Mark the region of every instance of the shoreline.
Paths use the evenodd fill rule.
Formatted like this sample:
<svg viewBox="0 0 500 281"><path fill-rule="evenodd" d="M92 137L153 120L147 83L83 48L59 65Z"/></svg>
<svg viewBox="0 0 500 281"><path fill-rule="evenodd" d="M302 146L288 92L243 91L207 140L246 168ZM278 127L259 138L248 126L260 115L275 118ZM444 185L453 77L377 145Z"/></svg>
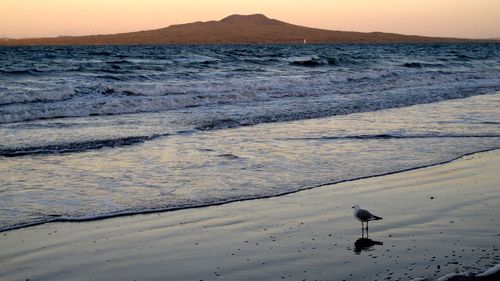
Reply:
<svg viewBox="0 0 500 281"><path fill-rule="evenodd" d="M452 158L449 160L421 166L379 174L331 182L324 183L317 185L277 194L239 199L232 200L228 201L211 203L184 207L176 207L161 209L138 211L123 211L116 213L99 215L99 216L76 218L69 218L57 217L52 220L24 224L4 229L0 229L0 233L12 231L37 226L52 223L81 222L89 222L131 216L173 212L192 209L197 209L223 205L241 202L259 200L286 196L327 186L337 185L339 184L362 180L387 176L402 173L448 164L466 157L497 150L500 151L500 147L496 147L464 154L460 156Z"/></svg>
<svg viewBox="0 0 500 281"><path fill-rule="evenodd" d="M140 214L83 222L56 222L3 232L0 238L0 279L11 280L134 280L333 280L384 280L408 280L419 278L434 280L451 273L464 271L478 273L500 263L499 245L500 225L497 217L500 194L498 187L500 180L496 174L500 166L500 150L492 150L462 157L458 160L383 176L373 177L324 186L283 196L264 199L242 201L215 206L149 214ZM361 239L360 223L353 219L351 207L355 202L385 219L370 225L370 242Z"/></svg>

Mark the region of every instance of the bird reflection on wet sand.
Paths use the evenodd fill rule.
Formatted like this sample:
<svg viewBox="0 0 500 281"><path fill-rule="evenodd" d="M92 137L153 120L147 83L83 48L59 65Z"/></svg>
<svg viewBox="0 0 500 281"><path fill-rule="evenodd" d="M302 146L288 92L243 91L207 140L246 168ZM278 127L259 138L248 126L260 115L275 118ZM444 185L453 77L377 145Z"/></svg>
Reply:
<svg viewBox="0 0 500 281"><path fill-rule="evenodd" d="M368 237L368 230L366 233L366 237L364 230L362 233L362 237L357 239L354 244L354 252L358 255L360 255L362 251L372 251L374 246L377 245L383 245L383 242L373 240Z"/></svg>

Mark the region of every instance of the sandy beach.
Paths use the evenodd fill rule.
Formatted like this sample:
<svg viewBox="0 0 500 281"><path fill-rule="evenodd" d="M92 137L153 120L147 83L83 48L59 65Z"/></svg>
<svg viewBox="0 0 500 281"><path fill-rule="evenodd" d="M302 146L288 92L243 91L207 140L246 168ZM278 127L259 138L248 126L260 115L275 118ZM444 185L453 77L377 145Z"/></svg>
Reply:
<svg viewBox="0 0 500 281"><path fill-rule="evenodd" d="M218 206L76 223L51 223L2 233L0 237L0 280L411 280L417 278L433 280L448 274L459 272L479 273L500 263L499 243L500 239L500 191L499 186L500 150L471 155L446 164L405 172L322 187L280 197L232 203ZM360 223L354 220L351 207L358 204L385 219L370 224L369 240L359 240L362 236Z"/></svg>

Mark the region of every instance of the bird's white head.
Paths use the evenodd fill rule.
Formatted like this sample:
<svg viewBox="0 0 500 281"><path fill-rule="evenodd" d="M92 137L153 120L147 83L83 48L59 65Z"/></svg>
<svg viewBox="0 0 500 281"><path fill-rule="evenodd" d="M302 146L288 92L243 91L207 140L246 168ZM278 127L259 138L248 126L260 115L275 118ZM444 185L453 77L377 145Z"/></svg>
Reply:
<svg viewBox="0 0 500 281"><path fill-rule="evenodd" d="M361 207L359 205L355 205L351 207L354 209L358 209Z"/></svg>

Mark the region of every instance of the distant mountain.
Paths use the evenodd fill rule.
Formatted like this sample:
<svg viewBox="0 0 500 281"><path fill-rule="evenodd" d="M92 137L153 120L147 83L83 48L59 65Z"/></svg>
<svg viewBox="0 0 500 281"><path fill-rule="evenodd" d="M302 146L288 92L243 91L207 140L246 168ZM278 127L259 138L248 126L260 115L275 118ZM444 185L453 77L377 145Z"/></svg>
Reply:
<svg viewBox="0 0 500 281"><path fill-rule="evenodd" d="M76 36L67 36L52 38L41 38L9 40L0 40L0 45L109 45L142 44L247 44L270 43L301 43L305 40L309 43L413 43L436 42L460 42L473 41L469 39L430 37L377 32L366 33L358 32L335 31L304 27L269 18L261 14L252 15L231 15L219 21L197 22L185 24L174 25L164 28L153 30L104 35Z"/></svg>

